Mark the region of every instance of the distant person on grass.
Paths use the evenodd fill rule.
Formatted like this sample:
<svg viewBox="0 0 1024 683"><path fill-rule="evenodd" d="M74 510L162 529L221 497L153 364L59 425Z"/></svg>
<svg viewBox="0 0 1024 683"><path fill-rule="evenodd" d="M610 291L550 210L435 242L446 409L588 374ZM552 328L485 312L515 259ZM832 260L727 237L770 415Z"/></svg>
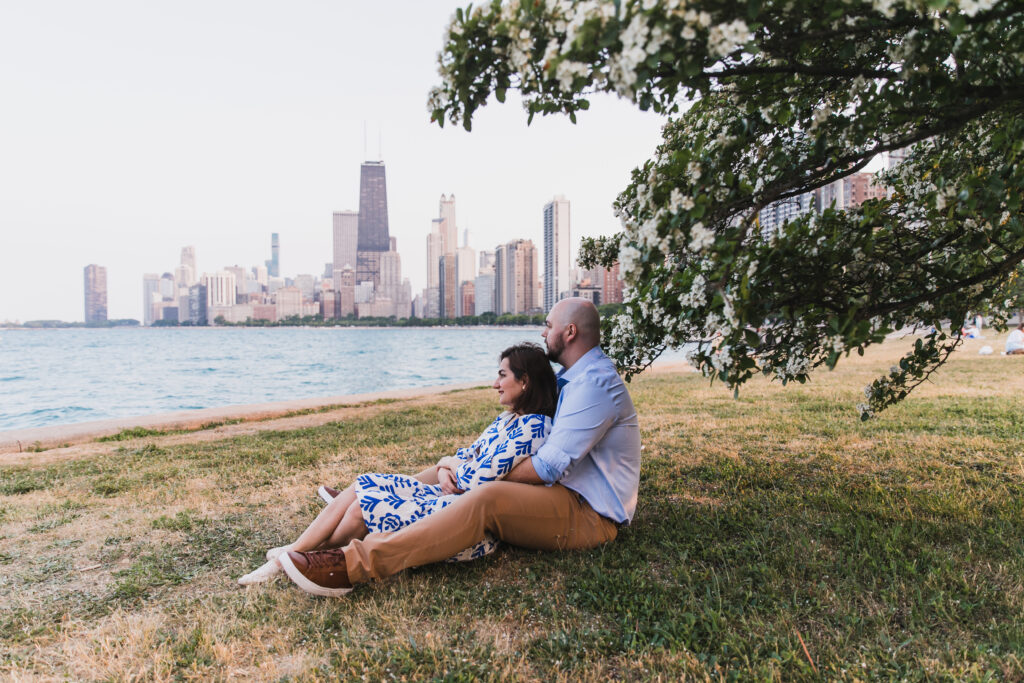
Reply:
<svg viewBox="0 0 1024 683"><path fill-rule="evenodd" d="M242 585L264 582L281 572L280 555L289 550L299 551L338 547L373 532L394 532L451 504L463 493L504 477L521 461L535 453L550 432L557 397L556 378L543 349L536 344L524 343L507 348L501 353L498 374L493 386L498 392L499 403L506 408L473 444L441 459L438 464L412 476L396 474L361 474L353 484L341 492L323 485L318 492L328 505L293 544L268 550L266 564L239 579ZM493 552L498 542L488 533L484 538L454 555L451 560L471 560Z"/></svg>
<svg viewBox="0 0 1024 683"><path fill-rule="evenodd" d="M1005 347L1005 353L1008 355L1024 355L1024 322L1021 322L1017 329L1013 330L1008 336Z"/></svg>
<svg viewBox="0 0 1024 683"><path fill-rule="evenodd" d="M389 576L407 568L442 561L493 536L520 547L548 550L588 549L615 539L619 525L630 523L636 508L640 466L640 439L637 418L631 399L613 364L600 349L600 323L596 308L586 300L575 298L561 301L549 312L543 333L549 358L564 367L558 376L559 394L552 430L540 448L513 468L502 481L489 482L456 497L451 504L397 531L367 534L338 548L304 552L288 550L277 557L286 574L302 589L316 595L339 596L349 592L354 584ZM417 475L450 482L453 476L442 464Z"/></svg>

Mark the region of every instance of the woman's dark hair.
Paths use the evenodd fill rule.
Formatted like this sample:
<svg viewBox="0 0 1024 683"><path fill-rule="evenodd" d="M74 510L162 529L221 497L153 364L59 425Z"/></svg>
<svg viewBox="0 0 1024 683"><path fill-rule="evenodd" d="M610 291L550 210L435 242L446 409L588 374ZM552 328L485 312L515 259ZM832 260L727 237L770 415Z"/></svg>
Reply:
<svg viewBox="0 0 1024 683"><path fill-rule="evenodd" d="M516 379L522 381L526 377L526 385L524 391L511 409L518 414L541 414L550 417L554 416L557 398L556 378L545 351L537 344L525 342L507 348L501 352L499 360L508 359L509 365Z"/></svg>

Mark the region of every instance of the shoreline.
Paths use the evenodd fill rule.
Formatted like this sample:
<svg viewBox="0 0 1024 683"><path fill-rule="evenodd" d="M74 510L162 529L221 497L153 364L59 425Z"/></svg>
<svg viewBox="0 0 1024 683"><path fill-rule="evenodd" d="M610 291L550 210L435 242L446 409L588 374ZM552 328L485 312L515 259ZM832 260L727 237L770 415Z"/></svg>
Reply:
<svg viewBox="0 0 1024 683"><path fill-rule="evenodd" d="M34 448L46 449L79 443L117 434L126 429L182 430L197 431L211 423L237 420L252 422L287 417L297 412L312 411L334 407L348 407L373 401L409 399L486 386L487 380L365 393L289 400L254 404L240 404L210 408L114 418L69 424L0 431L0 454L31 452Z"/></svg>
<svg viewBox="0 0 1024 683"><path fill-rule="evenodd" d="M492 380L481 379L475 381L356 394L351 394L288 400L255 404L241 404L211 408L115 418L69 424L0 431L0 454L28 453L90 442L103 437L115 435L127 429L180 430L197 433L212 423L231 421L250 423L286 418L307 411L319 411L330 408L343 408L380 400L407 400L478 388L489 388ZM665 372L693 372L692 367L685 361L665 360L657 362L646 371L653 374Z"/></svg>

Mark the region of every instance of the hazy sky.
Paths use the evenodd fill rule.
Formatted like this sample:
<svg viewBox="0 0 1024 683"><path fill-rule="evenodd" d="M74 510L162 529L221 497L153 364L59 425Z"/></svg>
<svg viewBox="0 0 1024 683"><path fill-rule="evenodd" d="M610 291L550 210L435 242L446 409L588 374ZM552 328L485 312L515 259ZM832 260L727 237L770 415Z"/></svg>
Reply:
<svg viewBox="0 0 1024 683"><path fill-rule="evenodd" d="M0 11L0 320L83 319L83 267L92 262L108 267L108 316L142 318L142 275L174 270L183 245L195 245L200 273L231 265L254 266L269 258L271 232L280 233L282 275L321 274L331 255L331 211L358 208L359 164L379 157L386 162L391 234L397 237L403 270L417 294L425 284L425 238L442 192L456 194L458 230L470 229L470 247L488 249L519 236L541 245L543 204L559 193L571 199L573 240L617 230L610 206L634 167L650 156L660 138L661 118L609 97L597 97L575 127L563 117L537 118L530 127L518 101L486 107L475 119L473 132L430 124L426 106L427 90L437 83L436 58L445 24L458 3L433 0L390 2L104 2L7 0ZM364 150L364 121L368 128L368 149Z"/></svg>

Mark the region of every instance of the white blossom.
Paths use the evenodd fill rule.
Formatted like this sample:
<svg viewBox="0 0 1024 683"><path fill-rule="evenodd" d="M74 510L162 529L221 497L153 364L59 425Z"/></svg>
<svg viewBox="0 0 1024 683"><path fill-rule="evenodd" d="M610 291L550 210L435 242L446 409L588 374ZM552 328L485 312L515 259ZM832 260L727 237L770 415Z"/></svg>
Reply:
<svg viewBox="0 0 1024 683"><path fill-rule="evenodd" d="M723 23L712 27L709 32L708 43L710 52L719 56L726 56L751 39L752 35L746 23L738 18L727 24Z"/></svg>
<svg viewBox="0 0 1024 683"><path fill-rule="evenodd" d="M995 0L960 0L959 5L961 11L969 17L973 17L980 12L990 10L995 4Z"/></svg>
<svg viewBox="0 0 1024 683"><path fill-rule="evenodd" d="M694 207L694 202L692 198L684 195L678 188L674 188L670 194L669 209L671 213L679 214L680 210L688 211Z"/></svg>
<svg viewBox="0 0 1024 683"><path fill-rule="evenodd" d="M702 274L698 274L692 282L690 290L679 299L680 305L685 309L692 308L696 308L704 304L707 300L706 281Z"/></svg>
<svg viewBox="0 0 1024 683"><path fill-rule="evenodd" d="M620 249L619 256L621 270L625 276L633 273L641 254L637 249L631 246Z"/></svg>
<svg viewBox="0 0 1024 683"><path fill-rule="evenodd" d="M697 222L692 226L690 234L691 240L688 246L689 250L698 253L713 245L715 240L715 236L713 232L705 228L701 222Z"/></svg>
<svg viewBox="0 0 1024 683"><path fill-rule="evenodd" d="M809 128L812 131L826 121L831 113L831 108L827 105L825 105L815 111L812 118L812 122Z"/></svg>
<svg viewBox="0 0 1024 683"><path fill-rule="evenodd" d="M567 92L571 91L574 79L578 76L586 76L589 72L589 67L586 63L564 60L557 65L555 76L559 82L559 86L562 91Z"/></svg>

